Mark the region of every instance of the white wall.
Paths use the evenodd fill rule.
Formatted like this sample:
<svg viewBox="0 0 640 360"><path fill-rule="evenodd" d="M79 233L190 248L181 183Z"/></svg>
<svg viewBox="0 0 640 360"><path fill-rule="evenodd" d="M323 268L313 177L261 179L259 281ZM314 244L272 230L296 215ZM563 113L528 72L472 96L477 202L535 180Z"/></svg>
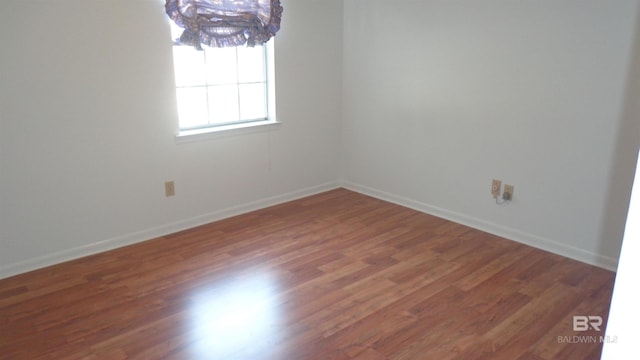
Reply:
<svg viewBox="0 0 640 360"><path fill-rule="evenodd" d="M344 24L343 111L344 177L349 187L442 216L520 241L608 268L615 268L621 241L634 163L632 155L618 162L620 146L637 149L637 139L620 141L636 13L637 0L565 0L486 1L440 0L418 1L349 0L344 1ZM491 178L515 185L515 200L508 206L497 206L489 194ZM626 115L638 119L638 113Z"/></svg>
<svg viewBox="0 0 640 360"><path fill-rule="evenodd" d="M247 210L330 188L337 185L341 98L342 2L338 0L283 0L284 20L276 42L277 113L282 124L278 130L230 136L195 143L176 144L174 136L177 126L169 31L162 0L123 0L95 1L73 0L3 0L0 16L0 167L0 277L155 236ZM164 198L164 180L175 180L177 196Z"/></svg>

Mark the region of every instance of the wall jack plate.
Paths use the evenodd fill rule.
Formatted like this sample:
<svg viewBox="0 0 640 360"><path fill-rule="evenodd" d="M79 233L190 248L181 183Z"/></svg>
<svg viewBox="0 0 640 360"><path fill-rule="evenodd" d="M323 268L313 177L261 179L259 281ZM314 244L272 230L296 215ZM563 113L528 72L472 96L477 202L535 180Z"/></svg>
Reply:
<svg viewBox="0 0 640 360"><path fill-rule="evenodd" d="M514 187L515 186L511 185L505 184L504 189L502 196L503 200L507 201L511 201L513 197Z"/></svg>
<svg viewBox="0 0 640 360"><path fill-rule="evenodd" d="M492 180L491 191L492 197L496 199L499 197L501 189L501 184L502 186L501 180L494 179Z"/></svg>
<svg viewBox="0 0 640 360"><path fill-rule="evenodd" d="M165 195L166 197L170 197L175 196L175 188L174 181L169 181L165 182Z"/></svg>

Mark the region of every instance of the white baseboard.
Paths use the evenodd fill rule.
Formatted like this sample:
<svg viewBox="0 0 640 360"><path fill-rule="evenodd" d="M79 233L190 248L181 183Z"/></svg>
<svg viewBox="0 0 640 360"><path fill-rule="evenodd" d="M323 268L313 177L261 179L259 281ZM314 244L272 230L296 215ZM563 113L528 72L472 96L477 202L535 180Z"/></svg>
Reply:
<svg viewBox="0 0 640 360"><path fill-rule="evenodd" d="M617 268L617 259L589 252L548 239L492 223L460 213L454 212L410 199L351 182L329 183L263 199L164 225L128 234L86 245L11 264L0 266L0 279L83 257L152 239L245 213L342 187L357 192L468 226L527 245L613 271Z"/></svg>
<svg viewBox="0 0 640 360"><path fill-rule="evenodd" d="M128 234L82 246L11 264L0 266L0 279L83 257L152 239L238 215L312 195L341 187L339 183L327 183L321 185L300 190L255 201L172 223Z"/></svg>
<svg viewBox="0 0 640 360"><path fill-rule="evenodd" d="M458 223L533 247L566 257L616 272L618 260L613 258L590 252L532 234L520 231L516 229L506 227L460 213L434 206L358 184L350 182L343 182L343 187L347 189L383 200L442 218Z"/></svg>

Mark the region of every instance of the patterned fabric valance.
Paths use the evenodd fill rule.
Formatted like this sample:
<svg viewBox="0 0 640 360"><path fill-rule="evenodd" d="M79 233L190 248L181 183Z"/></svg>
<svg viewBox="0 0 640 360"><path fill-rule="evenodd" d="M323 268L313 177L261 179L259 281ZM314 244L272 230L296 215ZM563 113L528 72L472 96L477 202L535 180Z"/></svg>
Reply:
<svg viewBox="0 0 640 360"><path fill-rule="evenodd" d="M233 47L245 44L250 47L263 44L273 37L279 29L283 10L279 0L166 0L165 10L168 16L180 27L185 29L179 40L175 40L177 44L194 46L198 49L202 49L201 44L213 47Z"/></svg>

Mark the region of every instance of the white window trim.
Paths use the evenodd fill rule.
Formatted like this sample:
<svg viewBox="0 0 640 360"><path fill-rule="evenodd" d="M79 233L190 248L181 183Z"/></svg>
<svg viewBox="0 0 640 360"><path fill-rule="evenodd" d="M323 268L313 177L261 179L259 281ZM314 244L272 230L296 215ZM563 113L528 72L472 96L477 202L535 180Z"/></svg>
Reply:
<svg viewBox="0 0 640 360"><path fill-rule="evenodd" d="M265 120L263 121L258 121L248 122L208 128L197 129L180 131L175 138L177 144L201 141L242 134L270 131L279 128L281 124L280 122L273 120Z"/></svg>
<svg viewBox="0 0 640 360"><path fill-rule="evenodd" d="M226 125L206 127L197 129L181 130L179 125L179 121L176 122L177 132L175 139L177 144L208 140L228 136L250 133L268 131L279 128L280 122L276 119L275 84L275 61L274 40L272 39L265 45L267 72L267 96L268 102L267 106L268 116L266 120L242 122Z"/></svg>

